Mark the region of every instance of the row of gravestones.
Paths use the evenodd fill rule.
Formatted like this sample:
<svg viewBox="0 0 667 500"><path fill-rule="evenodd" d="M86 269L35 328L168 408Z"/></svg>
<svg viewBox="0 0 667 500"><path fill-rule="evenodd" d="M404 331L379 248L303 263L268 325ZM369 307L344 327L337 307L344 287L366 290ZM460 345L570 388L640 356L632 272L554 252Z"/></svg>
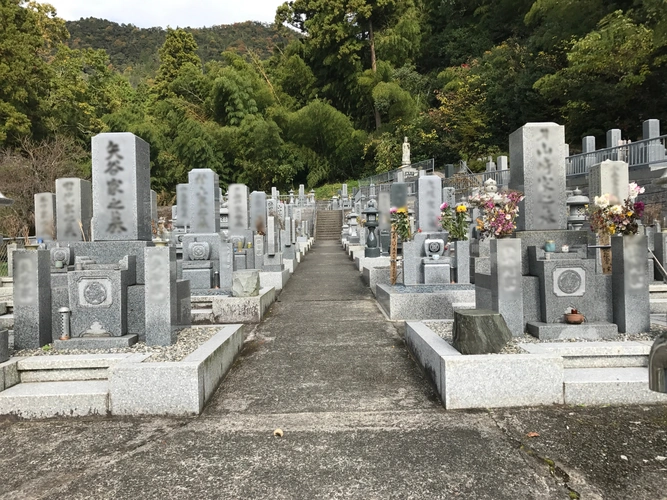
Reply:
<svg viewBox="0 0 667 500"><path fill-rule="evenodd" d="M149 144L130 133L111 133L97 135L92 141L92 183L76 179L59 179L55 200L57 222L79 228L77 239L46 242L35 250L18 250L13 253L15 337L15 349L36 348L51 342L63 333L60 310L68 310L72 338L81 340L81 345L91 338L108 340L108 347L126 346L142 338L152 345L170 345L176 340L176 330L190 323L190 297L194 286L201 286L204 293L217 283L222 291L230 291L234 261L234 249L229 236L220 231L219 189L217 175L208 169L194 170L190 173L190 210L193 215L188 234L183 235L183 261L177 258L177 245L156 246L153 240L152 207L155 197L151 196ZM296 225L290 221L290 231L281 238L279 232L285 222L276 215L266 215L264 230L253 234L253 240L262 251L255 250L254 255L263 261L261 269L282 269L281 245L292 244ZM309 215L294 213L302 219L302 236L310 235ZM262 201L264 215L269 206L264 193L253 193L251 198ZM90 235L86 234L86 214L90 214ZM71 342L69 348L75 347L78 342Z"/></svg>
<svg viewBox="0 0 667 500"><path fill-rule="evenodd" d="M414 212L418 229L413 240L403 244L403 281L406 286L447 283L453 278L459 285L469 283L471 274L476 286L477 307L501 312L515 335L523 334L527 322L536 328L561 322L564 310L572 304L585 311L590 322L617 326L621 332L632 333L645 331L649 328L648 290L649 276L648 245L646 236L612 238L612 274L604 274L601 262L604 252L589 248L597 243L590 231L567 230L566 162L567 148L564 137L564 127L551 123L530 123L510 135L510 153L511 163L509 187L525 193L517 223L517 231L512 239L478 241L456 244L454 258L433 260L432 253L440 253L441 249L429 249L426 242L436 240L447 243L447 236L439 226L440 204L444 201L455 204L453 188L441 188L441 179L435 175L420 177L417 182L417 199ZM626 198L629 179L627 163L607 161L591 168L589 174L589 197L610 193L622 200ZM393 183L389 193L381 192L379 198L381 243L386 243L381 232L389 229L388 207L407 206L407 184ZM544 243L553 239L557 248L570 247L570 252L545 256ZM524 302L530 305L524 312ZM468 258L472 247L473 259Z"/></svg>

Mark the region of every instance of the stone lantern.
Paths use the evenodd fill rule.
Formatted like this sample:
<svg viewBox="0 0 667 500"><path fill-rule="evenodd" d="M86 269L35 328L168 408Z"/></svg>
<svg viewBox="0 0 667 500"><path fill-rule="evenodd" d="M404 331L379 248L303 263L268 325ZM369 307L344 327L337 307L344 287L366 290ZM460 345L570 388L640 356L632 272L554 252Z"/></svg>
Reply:
<svg viewBox="0 0 667 500"><path fill-rule="evenodd" d="M375 205L375 200L371 199L368 204L367 208L362 213L365 217L367 226L369 231L366 241L365 256L367 258L376 258L381 256L381 251L378 244L378 240L375 234L375 230L379 226L378 213L379 213Z"/></svg>
<svg viewBox="0 0 667 500"><path fill-rule="evenodd" d="M289 194L289 204L292 205L294 204L294 190L292 189L290 189Z"/></svg>
<svg viewBox="0 0 667 500"><path fill-rule="evenodd" d="M581 191L577 188L573 192L572 196L568 197L566 202L567 206L567 212L568 216L567 218L569 229L581 230L588 218L587 210L587 206L589 202L589 198L583 195Z"/></svg>
<svg viewBox="0 0 667 500"><path fill-rule="evenodd" d="M347 215L347 220L349 229L348 234L348 240L350 244L359 244L360 238L358 228L358 223L357 219L359 215L353 211Z"/></svg>

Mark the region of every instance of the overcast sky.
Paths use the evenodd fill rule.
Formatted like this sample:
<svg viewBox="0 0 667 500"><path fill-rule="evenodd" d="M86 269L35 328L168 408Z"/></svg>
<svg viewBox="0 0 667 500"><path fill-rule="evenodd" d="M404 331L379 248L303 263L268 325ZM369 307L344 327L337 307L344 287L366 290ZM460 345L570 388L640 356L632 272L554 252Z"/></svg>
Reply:
<svg viewBox="0 0 667 500"><path fill-rule="evenodd" d="M66 20L77 20L83 17L93 17L106 19L123 24L133 24L140 27L169 26L174 27L201 27L247 21L273 22L277 8L285 0L47 0L46 2L56 7L58 16Z"/></svg>

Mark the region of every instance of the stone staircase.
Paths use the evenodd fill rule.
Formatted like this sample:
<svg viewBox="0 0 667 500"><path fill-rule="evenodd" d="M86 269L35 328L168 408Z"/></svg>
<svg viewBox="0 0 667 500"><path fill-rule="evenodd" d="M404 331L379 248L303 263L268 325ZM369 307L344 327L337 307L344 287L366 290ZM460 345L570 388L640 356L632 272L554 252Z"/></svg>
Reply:
<svg viewBox="0 0 667 500"><path fill-rule="evenodd" d="M521 344L522 349L534 354L552 354L562 356L564 365L564 377L563 381L565 404L647 404L660 402L667 403L667 395L650 391L648 387L648 358L652 342L648 341L630 341L628 342L589 342L526 344Z"/></svg>
<svg viewBox="0 0 667 500"><path fill-rule="evenodd" d="M340 210L317 210L316 239L322 241L339 241L341 237L342 225L342 215Z"/></svg>
<svg viewBox="0 0 667 500"><path fill-rule="evenodd" d="M65 355L39 356L15 359L0 366L0 414L12 414L25 418L49 418L59 416L70 416L107 415L109 411L109 394L108 373L110 367L133 356L146 356L133 354L89 354L87 355Z"/></svg>

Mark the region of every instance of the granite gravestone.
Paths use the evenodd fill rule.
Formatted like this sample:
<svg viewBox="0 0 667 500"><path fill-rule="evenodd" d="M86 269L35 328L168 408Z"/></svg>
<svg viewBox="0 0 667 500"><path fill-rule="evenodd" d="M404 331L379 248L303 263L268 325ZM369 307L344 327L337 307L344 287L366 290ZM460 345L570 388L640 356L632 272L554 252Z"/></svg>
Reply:
<svg viewBox="0 0 667 500"><path fill-rule="evenodd" d="M179 228L185 228L190 225L189 198L189 184L178 184L176 188L177 202L177 220L175 226Z"/></svg>
<svg viewBox="0 0 667 500"><path fill-rule="evenodd" d="M219 233L220 229L220 200L219 177L217 173L210 169L194 169L189 172L189 185L190 189L189 196L190 227L189 232L195 234L208 234Z"/></svg>
<svg viewBox="0 0 667 500"><path fill-rule="evenodd" d="M54 241L56 234L56 196L52 193L39 193L34 195L35 209L35 234L37 238L46 241Z"/></svg>
<svg viewBox="0 0 667 500"><path fill-rule="evenodd" d="M628 163L621 161L615 161L607 160L591 167L588 174L589 182L589 197L592 202L597 197L606 194L610 194L610 200L612 204L620 204L628 197L629 175L629 170Z"/></svg>
<svg viewBox="0 0 667 500"><path fill-rule="evenodd" d="M152 241L151 220L150 170L150 148L148 143L131 133L103 133L92 138L93 199L94 215L92 237L93 241Z"/></svg>
<svg viewBox="0 0 667 500"><path fill-rule="evenodd" d="M390 201L391 207L399 208L407 206L408 198L408 191L407 184L403 183L392 183L391 186L390 197Z"/></svg>
<svg viewBox="0 0 667 500"><path fill-rule="evenodd" d="M56 180L56 208L57 240L61 242L74 241L90 241L92 210L92 186L90 182L76 178L61 178Z"/></svg>
<svg viewBox="0 0 667 500"><path fill-rule="evenodd" d="M247 231L249 227L248 214L248 189L246 185L242 184L230 184L228 190L229 227L230 234Z"/></svg>
<svg viewBox="0 0 667 500"><path fill-rule="evenodd" d="M156 247L145 249L145 307L146 329L146 344L165 346L175 344L177 337L177 333L174 326L178 324L178 310L179 306L177 297L176 247Z"/></svg>
<svg viewBox="0 0 667 500"><path fill-rule="evenodd" d="M36 349L52 342L51 287L50 260L50 252L46 250L18 250L13 253L14 299L14 346L16 350L29 349Z"/></svg>
<svg viewBox="0 0 667 500"><path fill-rule="evenodd" d="M449 207L455 207L456 203L455 188L451 187L445 187L442 191L442 199L443 203L447 203Z"/></svg>
<svg viewBox="0 0 667 500"><path fill-rule="evenodd" d="M263 192L255 191L250 194L250 228L254 231L266 234L266 194Z"/></svg>
<svg viewBox="0 0 667 500"><path fill-rule="evenodd" d="M510 170L510 189L521 191L526 195L520 206L520 211L517 221L517 231L544 230L563 230L567 229L566 196L566 168L565 157L566 151L564 127L553 123L529 123L510 134L510 159L512 166Z"/></svg>
<svg viewBox="0 0 667 500"><path fill-rule="evenodd" d="M611 238L612 262L612 285L613 317L619 332L629 334L638 334L650 331L650 310L647 254L648 250L647 236L637 235L631 236L616 236Z"/></svg>
<svg viewBox="0 0 667 500"><path fill-rule="evenodd" d="M153 190L150 191L151 201L151 222L153 231L157 231L158 219L159 221L158 214L157 193Z"/></svg>
<svg viewBox="0 0 667 500"><path fill-rule="evenodd" d="M522 263L521 240L504 238L502 239L494 239L490 241L491 276L490 280L491 288L492 308L503 316L507 325L514 336L520 336L524 334L523 306Z"/></svg>
<svg viewBox="0 0 667 500"><path fill-rule="evenodd" d="M440 207L442 203L442 192L441 179L437 176L431 175L418 178L418 214L419 228L424 232L432 232L440 230L440 224L438 218L440 215Z"/></svg>

